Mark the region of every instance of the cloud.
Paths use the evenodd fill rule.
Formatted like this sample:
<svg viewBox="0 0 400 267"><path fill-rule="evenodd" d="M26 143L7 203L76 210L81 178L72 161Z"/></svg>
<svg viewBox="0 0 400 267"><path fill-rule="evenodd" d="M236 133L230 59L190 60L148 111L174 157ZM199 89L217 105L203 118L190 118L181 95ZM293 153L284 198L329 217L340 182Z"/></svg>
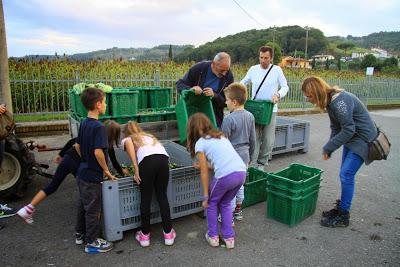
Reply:
<svg viewBox="0 0 400 267"><path fill-rule="evenodd" d="M399 31L400 19L396 11L400 10L400 2L396 0L385 0L378 3L371 0L342 0L330 1L308 0L303 1L287 0L235 0L252 16L250 17L232 0L213 1L209 0L63 0L29 0L19 1L5 0L4 7L10 55L24 55L40 49L44 54L65 51L72 53L90 51L94 49L104 49L115 46L120 47L150 47L161 44L188 44L199 45L217 38L247 30L290 25L310 26L322 30L326 36L337 35L345 36L350 35L359 36L378 31ZM263 25L259 25L255 20Z"/></svg>

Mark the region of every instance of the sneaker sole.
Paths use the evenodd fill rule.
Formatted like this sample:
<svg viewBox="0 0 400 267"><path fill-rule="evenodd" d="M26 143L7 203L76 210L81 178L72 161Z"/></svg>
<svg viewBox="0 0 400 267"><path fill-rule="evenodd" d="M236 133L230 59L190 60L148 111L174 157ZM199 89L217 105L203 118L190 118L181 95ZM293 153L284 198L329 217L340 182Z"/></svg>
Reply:
<svg viewBox="0 0 400 267"><path fill-rule="evenodd" d="M85 248L85 252L89 254L92 254L103 253L111 251L114 248L110 247L112 248L100 250L96 248Z"/></svg>
<svg viewBox="0 0 400 267"><path fill-rule="evenodd" d="M349 224L346 225L342 224L331 225L325 224L321 222L320 221L320 225L324 227L333 228L340 228L338 227L344 228L349 226Z"/></svg>
<svg viewBox="0 0 400 267"><path fill-rule="evenodd" d="M140 244L141 247L146 247L150 246L150 241L139 241L135 236L136 241ZM146 243L141 243L144 242Z"/></svg>
<svg viewBox="0 0 400 267"><path fill-rule="evenodd" d="M165 240L165 245L170 246L172 246L174 244L174 240Z"/></svg>
<svg viewBox="0 0 400 267"><path fill-rule="evenodd" d="M34 223L33 219L32 221L29 221L25 219L25 218L17 213L18 217L22 219L26 224L30 225Z"/></svg>
<svg viewBox="0 0 400 267"><path fill-rule="evenodd" d="M7 218L17 215L15 214L9 214L5 215L2 215L1 214L0 219Z"/></svg>
<svg viewBox="0 0 400 267"><path fill-rule="evenodd" d="M85 242L82 240L75 240L75 244L77 245L81 245Z"/></svg>

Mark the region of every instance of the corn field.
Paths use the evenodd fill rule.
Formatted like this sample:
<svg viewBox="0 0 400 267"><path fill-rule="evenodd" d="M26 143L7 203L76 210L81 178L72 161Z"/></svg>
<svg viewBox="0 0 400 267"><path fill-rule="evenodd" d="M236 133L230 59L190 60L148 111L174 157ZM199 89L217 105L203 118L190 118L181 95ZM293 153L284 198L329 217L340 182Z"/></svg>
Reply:
<svg viewBox="0 0 400 267"><path fill-rule="evenodd" d="M115 87L148 86L158 86L175 88L175 82L196 62L191 62L178 64L173 62L149 62L111 61L87 61L83 62L62 60L30 62L26 60L9 60L11 92L14 112L17 115L24 115L39 114L44 116L50 114L52 119L64 119L69 109L68 89L72 88L74 84L81 82L92 83L101 82ZM300 90L301 80L310 75L317 75L323 78L333 85L337 85L355 94L366 104L377 104L400 103L400 77L386 76L376 76L366 78L365 74L360 72L343 71L290 69L284 68L284 73L288 81L290 90L288 94L282 101L279 108L308 108L312 106L305 102ZM237 81L244 77L250 65L233 64L231 68ZM172 102L177 101L175 92Z"/></svg>

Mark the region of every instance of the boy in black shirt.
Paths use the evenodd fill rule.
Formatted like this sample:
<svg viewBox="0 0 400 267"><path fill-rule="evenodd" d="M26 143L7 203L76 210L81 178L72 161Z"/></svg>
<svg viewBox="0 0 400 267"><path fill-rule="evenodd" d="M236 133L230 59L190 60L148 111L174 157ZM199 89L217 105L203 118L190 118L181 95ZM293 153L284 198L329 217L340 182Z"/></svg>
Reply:
<svg viewBox="0 0 400 267"><path fill-rule="evenodd" d="M77 173L80 198L78 209L77 233L85 234L85 253L91 253L108 252L113 248L113 244L100 238L100 224L102 189L101 183L105 174L111 180L117 179L110 172L106 163L108 144L105 126L98 120L99 115L104 114L106 110L106 99L103 91L95 88L87 88L82 92L81 99L82 103L88 111L88 117L81 123L75 147L81 156L81 162Z"/></svg>

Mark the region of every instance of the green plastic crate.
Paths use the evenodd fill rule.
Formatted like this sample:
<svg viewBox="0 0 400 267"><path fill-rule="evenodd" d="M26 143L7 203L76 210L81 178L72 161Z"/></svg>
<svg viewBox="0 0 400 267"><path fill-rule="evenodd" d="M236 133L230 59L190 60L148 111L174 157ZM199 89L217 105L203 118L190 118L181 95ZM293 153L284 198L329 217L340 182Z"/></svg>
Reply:
<svg viewBox="0 0 400 267"><path fill-rule="evenodd" d="M273 173L268 173L268 184L274 186L281 188L285 190L295 190L293 191L303 190L320 183L321 178L322 170L309 166L296 163L292 163L286 168L280 171Z"/></svg>
<svg viewBox="0 0 400 267"><path fill-rule="evenodd" d="M136 115L132 116L122 116L109 118L115 121L120 124L125 124L129 122L130 121L138 121L138 116Z"/></svg>
<svg viewBox="0 0 400 267"><path fill-rule="evenodd" d="M164 121L165 116L163 112L156 112L152 113L148 113L138 114L138 122L142 123L145 122L149 122Z"/></svg>
<svg viewBox="0 0 400 267"><path fill-rule="evenodd" d="M113 117L124 116L131 116L136 115L138 107L138 91L128 90L113 90L111 93L111 113Z"/></svg>
<svg viewBox="0 0 400 267"><path fill-rule="evenodd" d="M271 101L265 100L248 100L245 102L245 106L244 106L246 110L252 113L255 119L255 123L258 124L262 125L266 125L270 124L274 105Z"/></svg>
<svg viewBox="0 0 400 267"><path fill-rule="evenodd" d="M266 192L265 190L267 185L268 173L252 167L248 167L247 176L246 181L244 185L244 200L242 204L242 208L245 208L266 200Z"/></svg>
<svg viewBox="0 0 400 267"><path fill-rule="evenodd" d="M197 112L201 112L205 114L210 120L214 127L217 127L215 116L212 105L211 100L212 97L208 97L203 95L196 95L192 90L186 90L181 93L181 96L175 108L179 133L180 141L182 143L186 142L187 137L186 132L186 127L188 120L190 116Z"/></svg>
<svg viewBox="0 0 400 267"><path fill-rule="evenodd" d="M293 226L304 220L306 218L312 215L315 211L319 192L319 188L315 190L304 196L292 197L267 189L266 188L267 195L266 210L266 214L267 218L271 218L275 220L288 225Z"/></svg>
<svg viewBox="0 0 400 267"><path fill-rule="evenodd" d="M81 95L77 93L77 92L73 90L69 90L70 110L74 113L80 116L85 117L87 116L88 112L84 106L81 100ZM105 113L103 116L109 116L110 114L110 94L108 93L106 93L106 103L107 105Z"/></svg>
<svg viewBox="0 0 400 267"><path fill-rule="evenodd" d="M266 189L267 188L272 192L283 194L290 197L298 197L307 195L312 192L319 189L320 187L320 182L303 189L299 190L293 190L284 188L277 186L272 185L267 183Z"/></svg>
<svg viewBox="0 0 400 267"><path fill-rule="evenodd" d="M169 107L171 105L172 95L172 88L151 88L147 90L148 103L148 107L150 108L154 108L156 109Z"/></svg>

